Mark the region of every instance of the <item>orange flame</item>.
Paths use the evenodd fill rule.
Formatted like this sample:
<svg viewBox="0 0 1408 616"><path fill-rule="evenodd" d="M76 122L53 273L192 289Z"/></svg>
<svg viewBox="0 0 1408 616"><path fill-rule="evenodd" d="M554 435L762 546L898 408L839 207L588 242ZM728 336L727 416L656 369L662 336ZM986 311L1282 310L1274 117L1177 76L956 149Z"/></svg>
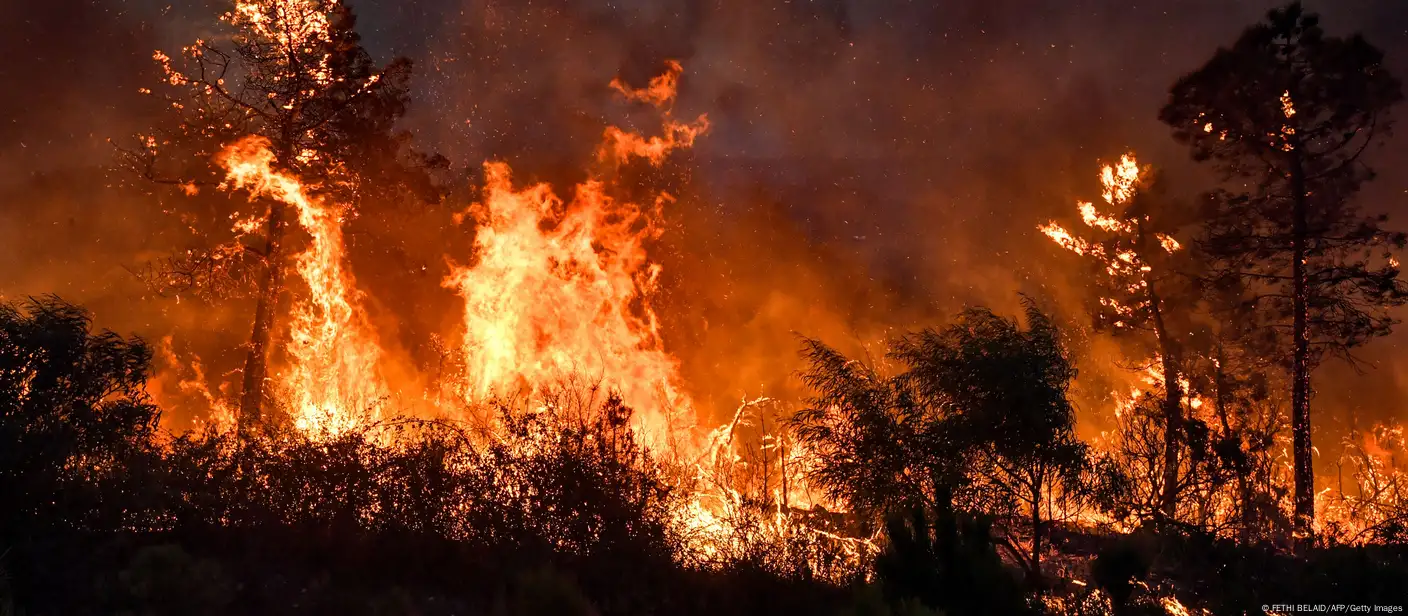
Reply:
<svg viewBox="0 0 1408 616"><path fill-rule="evenodd" d="M1126 203L1132 198L1136 191L1141 178L1142 171L1132 154L1124 154L1117 165L1107 165L1102 168L1101 178L1104 191L1102 195L1104 200L1111 205L1118 205Z"/></svg>
<svg viewBox="0 0 1408 616"><path fill-rule="evenodd" d="M543 385L578 373L619 391L623 401L637 411L640 427L657 445L680 427L672 425L675 413L692 411L692 404L680 390L678 362L663 350L657 318L650 303L661 269L647 258L646 242L659 236L658 214L671 197L662 193L648 206L610 197L613 177L593 178L577 186L570 202L559 198L547 183L515 190L506 163L486 163L484 197L466 212L478 222L473 265L454 267L444 284L464 298L465 394L471 399L510 394L531 385ZM665 118L665 137L645 137L610 126L597 156L620 165L635 155L657 166L674 148L687 147L708 128L705 116L689 126ZM653 80L647 90L630 90L616 81L612 85L628 98L663 105L673 100L680 66L673 62L668 73Z"/></svg>
<svg viewBox="0 0 1408 616"><path fill-rule="evenodd" d="M1116 216L1103 215L1091 202L1077 202L1077 209L1083 221L1089 228L1129 239L1138 229L1138 225L1148 220L1147 216L1132 216L1126 208L1141 188L1146 170L1140 166L1131 152L1122 156L1118 165L1104 165L1101 170L1102 196L1106 203L1122 211ZM1106 273L1116 284L1137 295L1149 286L1148 274L1154 269L1134 250L1113 248L1109 249L1097 241L1089 241L1075 235L1054 221L1038 226L1038 230L1060 246L1079 255L1091 257L1104 267ZM1177 240L1165 234L1154 232L1153 237L1165 252L1174 253L1183 248ZM1133 309L1122 305L1112 298L1101 298L1100 302L1125 318L1133 315ZM1129 324L1118 320L1113 326L1123 328Z"/></svg>
<svg viewBox="0 0 1408 616"><path fill-rule="evenodd" d="M647 87L642 89L632 89L617 77L610 82L610 87L629 100L649 103L660 108L668 107L676 97L677 92L678 80L683 71L683 67L678 61L668 60L666 72L651 79Z"/></svg>
<svg viewBox="0 0 1408 616"><path fill-rule="evenodd" d="M156 355L164 366L148 384L148 394L164 409L180 407L180 398L194 398L202 410L201 415L191 418L196 429L208 427L216 432L223 433L233 430L236 424L236 413L224 397L210 391L204 366L199 358L193 356L189 362L182 362L173 346L173 337L168 335L162 338L156 349Z"/></svg>
<svg viewBox="0 0 1408 616"><path fill-rule="evenodd" d="M288 350L291 360L288 370L279 376L280 389L285 391L296 428L317 434L335 434L349 429L378 414L375 407L388 393L378 371L381 352L364 313L351 274L345 269L341 211L309 196L298 179L273 169L275 157L266 138L251 135L224 149L218 160L227 170L227 180L230 186L249 190L255 196L268 196L295 208L302 228L310 234L310 244L296 259L296 269L308 287L308 295L297 300L293 309Z"/></svg>

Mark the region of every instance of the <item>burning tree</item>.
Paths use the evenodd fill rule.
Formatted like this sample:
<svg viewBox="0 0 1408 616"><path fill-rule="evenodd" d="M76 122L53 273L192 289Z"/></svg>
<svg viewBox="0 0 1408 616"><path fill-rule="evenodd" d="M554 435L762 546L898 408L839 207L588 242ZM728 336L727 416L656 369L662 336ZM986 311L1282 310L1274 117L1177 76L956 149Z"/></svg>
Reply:
<svg viewBox="0 0 1408 616"><path fill-rule="evenodd" d="M251 135L230 146L217 157L228 170L228 181L234 187L246 189L255 197L265 196L292 208L298 225L309 233L308 247L296 256L294 269L307 287L308 293L293 304L288 350L292 360L288 370L278 378L296 428L324 435L338 434L360 424L388 392L379 372L381 351L362 307L354 279L346 267L342 225L345 211L309 195L304 185L295 178L273 169L274 155L266 138Z"/></svg>
<svg viewBox="0 0 1408 616"><path fill-rule="evenodd" d="M1213 261L1212 284L1244 288L1233 307L1255 322L1256 341L1266 352L1289 345L1296 521L1299 533L1309 532L1315 518L1310 413L1311 373L1327 353L1352 361L1351 350L1373 338L1387 334L1395 322L1385 309L1408 302L1408 288L1399 278L1399 266L1389 249L1403 247L1406 236L1380 228L1386 217L1364 215L1352 198L1372 175L1361 155L1389 131L1389 109L1402 98L1399 82L1382 67L1382 53L1357 35L1346 38L1325 37L1316 17L1296 3L1270 12L1266 21L1248 28L1231 48L1221 49L1201 68L1177 81L1160 116L1199 161L1212 161L1228 179L1242 184L1218 191L1209 198L1201 246Z"/></svg>
<svg viewBox="0 0 1408 616"><path fill-rule="evenodd" d="M1125 154L1117 165L1102 166L1103 201L1113 210L1110 214L1101 213L1092 202L1078 202L1078 210L1084 223L1096 237L1089 240L1075 235L1053 221L1038 228L1060 246L1089 259L1101 297L1092 310L1096 327L1120 335L1152 337L1164 393L1162 404L1164 420L1162 479L1158 511L1167 518L1174 518L1177 501L1179 458L1179 438L1185 389L1178 342L1170 329L1169 295L1177 295L1170 256L1182 248L1172 235L1178 225L1164 212L1155 211L1149 194L1152 183L1148 167L1141 168L1132 154Z"/></svg>
<svg viewBox="0 0 1408 616"><path fill-rule="evenodd" d="M433 197L425 166L443 162L407 151L406 136L392 130L406 109L410 61L399 58L380 68L361 45L351 10L336 0L239 0L220 19L233 30L226 42L200 40L183 49L181 63L159 51L153 54L166 75L163 96L176 116L175 121L139 138L137 147L119 149L123 164L150 181L181 186L191 196L203 186L220 183L224 175L209 163L215 154L239 138L252 134L267 140L272 167L350 206L390 187L413 188ZM238 421L242 431L259 421L266 391L270 342L276 330L278 305L287 269L286 246L289 219L298 215L284 200L265 199L263 211L237 217L232 238L175 257L153 272L163 286L226 294L225 285L257 287L255 312L244 371ZM220 229L201 229L211 239L225 232Z"/></svg>
<svg viewBox="0 0 1408 616"><path fill-rule="evenodd" d="M1190 453L1202 466L1191 470L1193 481L1201 484L1200 493L1195 495L1204 514L1200 524L1233 529L1241 542L1250 544L1260 539L1289 536L1291 523L1281 505L1288 493L1281 448L1277 446L1277 436L1284 428L1284 401L1271 396L1273 373L1268 373L1265 359L1257 357L1257 348L1236 343L1242 332L1240 323L1221 320L1206 328L1199 328L1190 339L1184 367L1194 391L1200 395L1196 416L1189 419L1202 451Z"/></svg>

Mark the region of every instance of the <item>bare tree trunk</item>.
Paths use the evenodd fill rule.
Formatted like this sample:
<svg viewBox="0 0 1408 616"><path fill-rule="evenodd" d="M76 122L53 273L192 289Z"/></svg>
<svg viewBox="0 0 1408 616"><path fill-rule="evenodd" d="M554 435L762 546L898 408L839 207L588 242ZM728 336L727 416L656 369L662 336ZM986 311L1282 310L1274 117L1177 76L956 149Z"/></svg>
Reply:
<svg viewBox="0 0 1408 616"><path fill-rule="evenodd" d="M1182 396L1177 365L1173 357L1173 349L1162 316L1159 298L1150 286L1150 296L1154 323L1159 344L1164 377L1165 397L1163 403L1165 415L1164 448L1164 462L1160 507L1164 517L1171 520L1176 516L1179 461L1179 435L1182 423L1181 412Z"/></svg>
<svg viewBox="0 0 1408 616"><path fill-rule="evenodd" d="M1165 395L1163 403L1165 419L1163 473L1160 500L1160 512L1164 518L1171 520L1176 516L1180 442L1182 393L1179 383L1179 372L1173 342L1170 338L1163 317L1161 300L1153 281L1146 277L1145 281L1162 364ZM1147 239L1142 223L1138 228L1138 242L1142 249Z"/></svg>
<svg viewBox="0 0 1408 616"><path fill-rule="evenodd" d="M1310 414L1308 303L1308 285L1306 268L1307 238L1307 198L1304 171L1298 147L1290 156L1291 187L1293 194L1293 217L1292 258L1293 298L1292 419L1295 521L1297 534L1306 535L1312 530L1314 519L1314 482Z"/></svg>
<svg viewBox="0 0 1408 616"><path fill-rule="evenodd" d="M286 205L276 201L271 204L266 234L265 259L266 268L260 283L255 316L243 373L242 392L237 427L240 438L248 438L264 421L262 407L267 379L269 346L275 326L279 300L282 291L285 272L282 245L287 223L285 219Z"/></svg>
<svg viewBox="0 0 1408 616"><path fill-rule="evenodd" d="M1044 548L1043 542L1045 529L1041 508L1042 504L1043 487L1047 485L1046 480L1049 470L1043 463L1037 462L1023 470L1018 470L1014 475L1022 478L1021 482L1028 493L1030 500L1029 522L1031 526L1031 542L1027 575L1029 584L1040 593L1044 592L1045 584L1041 563L1041 558Z"/></svg>

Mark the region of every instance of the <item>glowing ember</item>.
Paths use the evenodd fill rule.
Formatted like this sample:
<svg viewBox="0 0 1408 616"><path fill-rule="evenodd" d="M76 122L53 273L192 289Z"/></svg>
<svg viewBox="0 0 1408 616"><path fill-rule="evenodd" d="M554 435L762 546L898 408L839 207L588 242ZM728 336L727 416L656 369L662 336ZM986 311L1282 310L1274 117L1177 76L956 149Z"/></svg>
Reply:
<svg viewBox="0 0 1408 616"><path fill-rule="evenodd" d="M1161 604L1170 616L1200 616L1211 613L1205 610L1191 610L1185 606L1175 597L1169 596L1161 598Z"/></svg>
<svg viewBox="0 0 1408 616"><path fill-rule="evenodd" d="M338 5L338 0L238 0L231 11L222 16L223 20L246 31L255 39L273 41L276 47L270 50L272 58L299 58L311 48L320 48L332 44L329 15ZM318 84L331 84L333 71L328 66L329 57L325 54L311 65L303 64L289 69L308 77Z"/></svg>

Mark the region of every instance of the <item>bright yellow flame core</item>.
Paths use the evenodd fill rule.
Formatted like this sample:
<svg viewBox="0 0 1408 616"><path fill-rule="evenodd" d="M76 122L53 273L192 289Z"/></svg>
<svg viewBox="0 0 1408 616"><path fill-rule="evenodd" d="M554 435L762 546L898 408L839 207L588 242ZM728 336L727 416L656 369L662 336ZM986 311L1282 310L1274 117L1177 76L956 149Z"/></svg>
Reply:
<svg viewBox="0 0 1408 616"><path fill-rule="evenodd" d="M1109 205L1120 205L1128 203L1136 192L1142 171L1132 154L1124 154L1117 165L1107 165L1102 167L1101 179L1104 189L1103 198Z"/></svg>
<svg viewBox="0 0 1408 616"><path fill-rule="evenodd" d="M474 266L455 268L445 283L464 299L465 384L472 399L512 394L524 386L554 382L574 374L601 379L608 387L619 390L625 403L641 413L689 406L679 390L676 360L662 349L656 317L648 302L660 270L648 262L643 243L659 232L647 209L608 198L600 181L590 181L578 186L573 201L564 204L545 183L514 191L507 164L487 163L484 200L470 208L481 221L476 233ZM652 210L668 200L661 196ZM665 426L653 421L656 431Z"/></svg>

